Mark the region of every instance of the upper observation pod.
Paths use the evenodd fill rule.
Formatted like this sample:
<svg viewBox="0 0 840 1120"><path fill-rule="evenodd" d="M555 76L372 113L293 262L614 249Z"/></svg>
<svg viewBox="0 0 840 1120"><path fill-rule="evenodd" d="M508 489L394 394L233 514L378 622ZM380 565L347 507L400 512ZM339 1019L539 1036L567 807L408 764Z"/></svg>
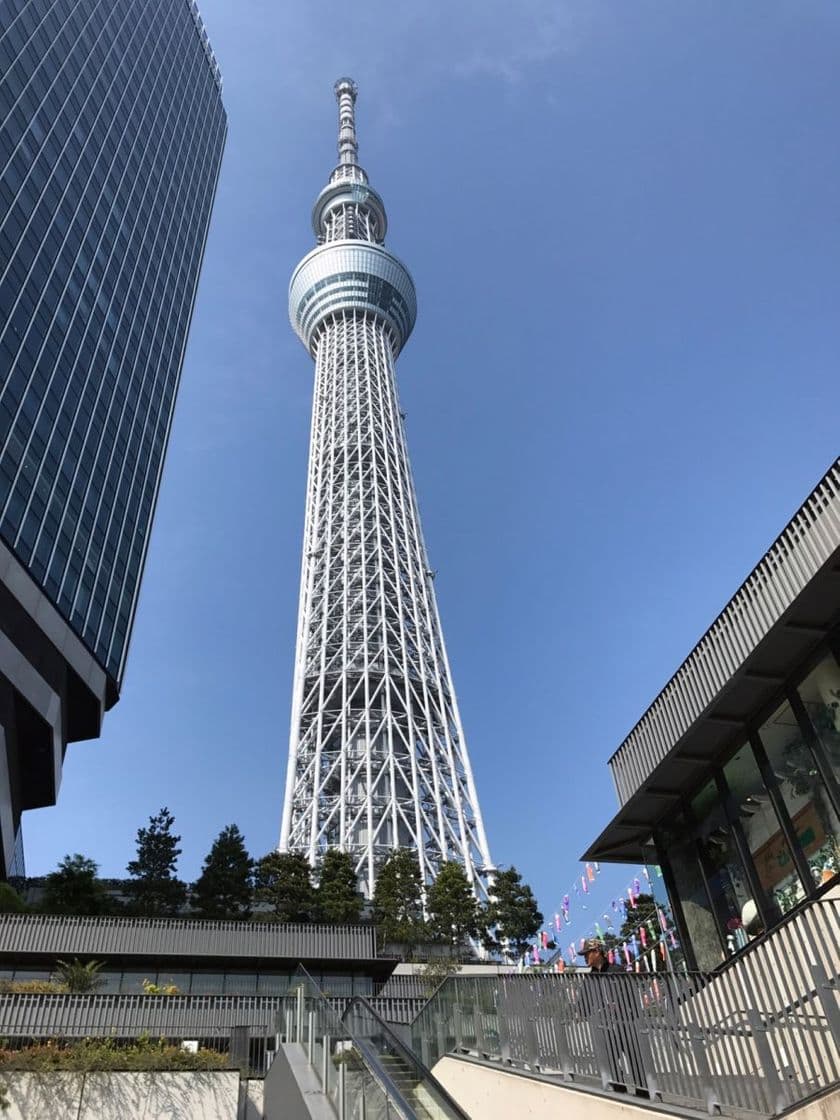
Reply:
<svg viewBox="0 0 840 1120"><path fill-rule="evenodd" d="M341 78L334 86L339 109L338 163L313 206L312 225L319 246L304 257L293 274L289 294L289 314L293 328L309 351L313 354L320 326L329 318L351 310L375 316L389 326L394 337L394 353L398 353L407 340L416 320L416 293L412 279L404 263L383 248L388 219L381 196L369 185L366 171L357 163L358 149L355 122L356 85L350 78Z"/></svg>

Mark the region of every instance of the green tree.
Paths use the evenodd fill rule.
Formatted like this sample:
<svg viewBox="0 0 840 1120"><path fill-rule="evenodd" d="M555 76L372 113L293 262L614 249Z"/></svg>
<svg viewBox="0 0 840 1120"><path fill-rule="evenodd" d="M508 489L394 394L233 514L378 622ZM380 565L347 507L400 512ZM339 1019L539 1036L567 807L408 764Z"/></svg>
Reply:
<svg viewBox="0 0 840 1120"><path fill-rule="evenodd" d="M655 930L659 930L659 921L655 899L652 894L643 892L635 896L636 907L632 907L628 904L624 911L625 917L617 932L605 931L602 939L607 949L616 949L624 945L635 933L639 941L638 929L641 924L653 921Z"/></svg>
<svg viewBox="0 0 840 1120"><path fill-rule="evenodd" d="M18 913L26 910L26 905L23 899L8 882L0 882L0 913Z"/></svg>
<svg viewBox="0 0 840 1120"><path fill-rule="evenodd" d="M427 892L430 932L435 939L445 942L455 949L461 946L467 938L476 935L478 926L478 909L476 900L462 865L455 861L448 861L441 864L436 877Z"/></svg>
<svg viewBox="0 0 840 1120"><path fill-rule="evenodd" d="M513 867L495 873L491 889L491 899L483 914L482 925L485 929L485 944L491 949L505 952L514 958L520 957L526 950L530 940L539 929L543 921L543 915L539 910L531 888L523 882L520 873Z"/></svg>
<svg viewBox="0 0 840 1120"><path fill-rule="evenodd" d="M283 853L272 851L257 862L254 877L256 899L270 907L273 920L284 922L310 922L316 909L316 898L311 879L311 869L308 861L302 853L293 852Z"/></svg>
<svg viewBox="0 0 840 1120"><path fill-rule="evenodd" d="M201 917L221 919L246 919L250 916L253 884L253 862L246 850L243 836L236 825L232 824L222 830L205 858L201 875L193 887L192 896L193 906Z"/></svg>
<svg viewBox="0 0 840 1120"><path fill-rule="evenodd" d="M104 963L94 960L83 962L76 958L70 961L57 960L53 978L56 983L64 985L69 993L88 994L97 991L104 983L104 978L99 974Z"/></svg>
<svg viewBox="0 0 840 1120"><path fill-rule="evenodd" d="M320 867L319 884L317 890L317 917L319 921L334 924L352 924L359 921L361 912L362 900L359 892L353 857L349 853L343 852L336 848L329 848L324 854Z"/></svg>
<svg viewBox="0 0 840 1120"><path fill-rule="evenodd" d="M460 971L460 962L451 956L442 956L440 957L431 957L419 970L419 974L422 978L427 996L430 998L441 984L449 977L456 974Z"/></svg>
<svg viewBox="0 0 840 1120"><path fill-rule="evenodd" d="M373 901L374 920L378 929L380 940L384 943L401 943L406 945L409 951L428 935L423 916L422 884L416 853L406 847L393 851L381 868L376 880Z"/></svg>
<svg viewBox="0 0 840 1120"><path fill-rule="evenodd" d="M56 870L47 875L45 893L40 907L47 913L86 916L107 913L111 907L111 900L98 878L98 865L92 860L80 854L67 855L60 861Z"/></svg>
<svg viewBox="0 0 840 1120"><path fill-rule="evenodd" d="M181 852L179 845L181 837L172 833L175 818L167 808L163 807L157 814L150 817L148 827L137 829L137 858L128 863L127 870L132 879L128 885L133 901L133 910L141 916L171 916L177 914L184 904L186 896L186 887L176 876L177 859Z"/></svg>

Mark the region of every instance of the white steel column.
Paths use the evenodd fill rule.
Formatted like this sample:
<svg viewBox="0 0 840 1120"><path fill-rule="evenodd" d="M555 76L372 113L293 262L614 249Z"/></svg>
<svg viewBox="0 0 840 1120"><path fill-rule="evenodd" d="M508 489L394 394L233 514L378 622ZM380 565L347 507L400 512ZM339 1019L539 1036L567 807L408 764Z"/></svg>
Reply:
<svg viewBox="0 0 840 1120"><path fill-rule="evenodd" d="M395 361L413 326L417 308L413 282L404 265L383 247L387 221L384 205L356 160L355 85L346 78L335 84L339 108L339 164L315 204L312 222L319 246L298 265L290 286L290 317L296 331L315 359L315 382L289 756L280 849L304 852L313 864L328 846L352 852L364 893L372 895L377 870L394 848L414 849L424 882L430 882L445 859L462 862L478 898L486 898L491 861L448 664L407 454L395 378Z"/></svg>

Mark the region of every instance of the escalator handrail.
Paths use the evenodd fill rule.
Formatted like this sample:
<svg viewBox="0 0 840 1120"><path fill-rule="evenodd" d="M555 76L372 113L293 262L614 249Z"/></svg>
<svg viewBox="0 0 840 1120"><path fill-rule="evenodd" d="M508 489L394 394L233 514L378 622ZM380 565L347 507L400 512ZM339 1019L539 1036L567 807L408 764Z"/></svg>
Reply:
<svg viewBox="0 0 840 1120"><path fill-rule="evenodd" d="M403 1042L363 996L352 996L341 1018L341 1020L356 1045L362 1045L350 1029L348 1019L354 1007L360 1007L372 1018L388 1043L412 1068L418 1076L419 1081L429 1083L434 1092L451 1111L454 1120L471 1120L468 1116L414 1052Z"/></svg>

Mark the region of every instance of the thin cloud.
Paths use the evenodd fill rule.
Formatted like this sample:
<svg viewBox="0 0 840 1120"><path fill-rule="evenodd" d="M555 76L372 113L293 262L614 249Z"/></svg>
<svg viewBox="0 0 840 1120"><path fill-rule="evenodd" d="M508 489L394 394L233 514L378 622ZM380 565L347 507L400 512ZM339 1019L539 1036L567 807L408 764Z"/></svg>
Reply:
<svg viewBox="0 0 840 1120"><path fill-rule="evenodd" d="M237 38L249 40L255 58L265 52L271 59L272 86L283 88L299 106L321 98L323 82L347 72L364 84L365 92L381 100L398 89L398 101L412 95L423 97L428 83L446 79L494 79L509 85L523 80L548 63L580 51L603 22L605 7L599 0L470 0L428 0L398 6L387 0L374 0L355 6L350 19L345 0L332 0L310 5L286 5L278 21L275 0L256 0L237 6L236 26L229 28ZM214 5L205 1L210 33L213 38ZM219 61L225 71L224 48Z"/></svg>

